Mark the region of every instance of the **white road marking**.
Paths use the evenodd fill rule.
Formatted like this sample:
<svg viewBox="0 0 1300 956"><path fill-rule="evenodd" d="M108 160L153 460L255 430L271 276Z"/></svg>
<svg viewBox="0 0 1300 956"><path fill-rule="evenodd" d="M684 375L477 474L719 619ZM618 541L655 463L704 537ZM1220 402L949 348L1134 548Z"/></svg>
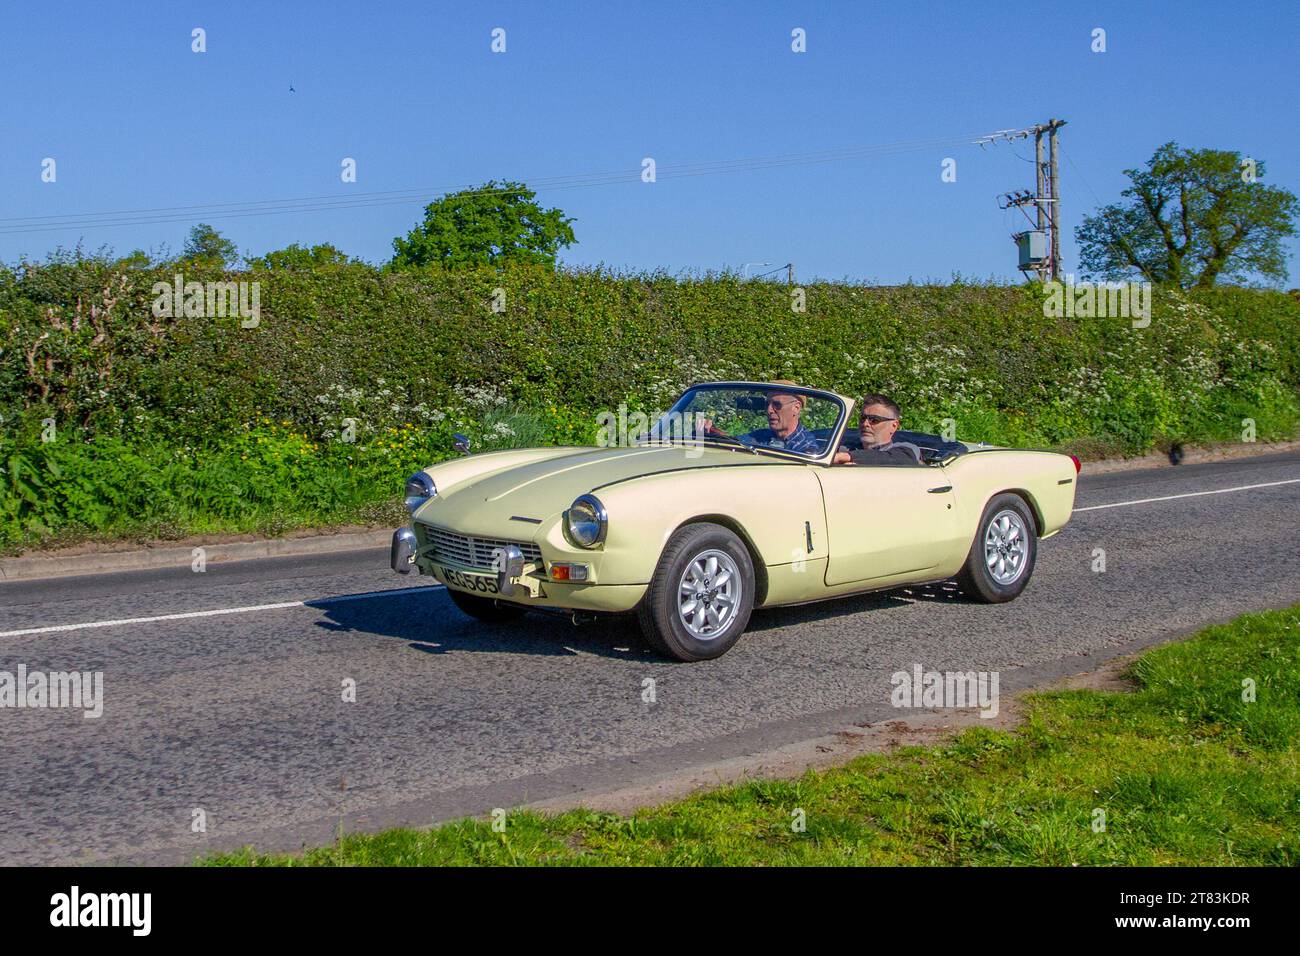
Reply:
<svg viewBox="0 0 1300 956"><path fill-rule="evenodd" d="M127 619L120 619L22 629L0 632L0 638L13 637L135 624L191 619L301 607L311 604L335 603L377 597L412 593L445 587L439 583L426 586L388 590L299 601L180 613ZM1271 482L1106 504L1073 509L1075 514L1091 511L1248 490L1300 483L1300 478Z"/></svg>
<svg viewBox="0 0 1300 956"><path fill-rule="evenodd" d="M432 584L427 586L377 591L358 594L241 607L179 613L127 619L119 619L31 628L0 632L0 638L13 637L135 624L202 618L234 614L302 607L310 605L338 603L382 596L408 594L442 588L442 584Z"/></svg>
<svg viewBox="0 0 1300 956"><path fill-rule="evenodd" d="M1074 509L1074 513L1078 513L1127 506L1201 496L1218 494L1284 485L1300 483L1300 478L1221 489L1188 493L1100 505Z"/></svg>

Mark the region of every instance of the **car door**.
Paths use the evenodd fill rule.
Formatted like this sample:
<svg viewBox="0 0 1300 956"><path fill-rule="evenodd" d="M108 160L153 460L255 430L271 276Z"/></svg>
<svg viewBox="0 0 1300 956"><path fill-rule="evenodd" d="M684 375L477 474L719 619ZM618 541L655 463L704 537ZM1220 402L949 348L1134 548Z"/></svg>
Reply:
<svg viewBox="0 0 1300 956"><path fill-rule="evenodd" d="M830 586L912 573L923 578L924 572L937 566L951 547L956 531L954 498L948 478L941 466L896 467L857 465L840 465L817 469L826 513L829 557L825 582Z"/></svg>

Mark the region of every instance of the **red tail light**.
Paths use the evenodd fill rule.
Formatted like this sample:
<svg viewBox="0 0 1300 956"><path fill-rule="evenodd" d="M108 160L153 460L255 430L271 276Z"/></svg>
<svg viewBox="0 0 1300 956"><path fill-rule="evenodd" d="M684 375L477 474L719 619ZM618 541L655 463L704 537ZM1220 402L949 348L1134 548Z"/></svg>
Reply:
<svg viewBox="0 0 1300 956"><path fill-rule="evenodd" d="M1069 455L1069 456L1073 463L1076 470L1076 474L1079 474L1081 471L1081 462L1078 457L1073 455Z"/></svg>

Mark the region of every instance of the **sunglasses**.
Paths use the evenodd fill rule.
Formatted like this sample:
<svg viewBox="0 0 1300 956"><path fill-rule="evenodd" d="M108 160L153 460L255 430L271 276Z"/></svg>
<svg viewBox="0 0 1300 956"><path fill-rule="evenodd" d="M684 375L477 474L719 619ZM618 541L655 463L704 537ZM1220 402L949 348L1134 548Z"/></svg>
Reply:
<svg viewBox="0 0 1300 956"><path fill-rule="evenodd" d="M769 399L766 406L777 411L781 410L788 405L798 404L797 400L784 402L778 399Z"/></svg>
<svg viewBox="0 0 1300 956"><path fill-rule="evenodd" d="M861 416L861 422L875 425L890 421L899 421L895 418L868 414Z"/></svg>

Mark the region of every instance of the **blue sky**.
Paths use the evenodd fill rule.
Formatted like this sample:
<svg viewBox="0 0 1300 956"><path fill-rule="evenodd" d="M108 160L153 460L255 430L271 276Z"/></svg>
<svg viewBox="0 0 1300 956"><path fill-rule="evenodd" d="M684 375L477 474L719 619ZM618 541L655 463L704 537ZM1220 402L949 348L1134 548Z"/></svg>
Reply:
<svg viewBox="0 0 1300 956"><path fill-rule="evenodd" d="M634 175L646 155L666 166L959 137L1061 117L1070 123L1062 132L1066 271L1076 266L1073 228L1082 214L1118 197L1125 167L1142 165L1160 143L1233 149L1267 161L1266 180L1300 192L1300 130L1293 101L1299 77L1294 52L1300 5L1290 0L1243 5L1200 2L1042 3L578 3L134 3L103 1L11 5L1 34L0 219L463 186L495 178L536 179L629 169L626 183L539 191L540 200L573 215L579 243L562 254L565 263L679 271L794 261L799 276L892 283L921 278L1018 278L1011 235L1024 220L995 206L998 193L1033 184L1032 140L986 147L954 145L806 165L641 182ZM14 234L0 231L0 261L42 257L56 245L179 250L192 223L208 220L250 255L287 245L328 242L372 262L390 258L392 239L418 222L423 202L226 219L196 211L182 221ZM339 180L343 157L357 160L357 183ZM191 53L192 28L206 29L208 52ZM1090 52L1093 28L1107 30L1107 53ZM491 30L506 29L506 53L491 53ZM807 53L790 51L794 27L806 29ZM957 159L957 182L939 179L945 157ZM40 181L45 156L57 161L57 182ZM1300 284L1292 243L1291 286Z"/></svg>

